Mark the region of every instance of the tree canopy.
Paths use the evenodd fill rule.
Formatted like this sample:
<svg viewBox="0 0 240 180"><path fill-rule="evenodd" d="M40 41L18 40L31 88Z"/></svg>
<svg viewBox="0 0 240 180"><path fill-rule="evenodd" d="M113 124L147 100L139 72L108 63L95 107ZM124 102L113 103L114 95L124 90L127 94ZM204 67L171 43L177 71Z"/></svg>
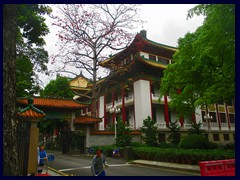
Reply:
<svg viewBox="0 0 240 180"><path fill-rule="evenodd" d="M189 114L195 111L195 107L202 105L212 104L220 101L224 101L234 97L235 93L235 5L231 4L201 4L188 11L188 17L190 18L196 15L204 14L205 18L203 25L198 28L194 33L187 33L184 38L180 38L178 42L178 50L173 57L173 63L167 66L167 67L164 71L164 77L162 78L160 90L161 95L168 95L171 97L170 108L175 109L180 115Z"/></svg>
<svg viewBox="0 0 240 180"><path fill-rule="evenodd" d="M16 69L17 97L26 96L30 93L35 93L39 92L40 88L40 80L37 75L37 72L43 72L47 73L48 53L44 50L43 45L45 45L45 40L42 38L49 33L49 29L45 23L45 19L42 15L51 13L51 9L48 6L36 4L22 4L17 6L18 9L17 14L17 43L16 62L17 64Z"/></svg>
<svg viewBox="0 0 240 180"><path fill-rule="evenodd" d="M91 76L93 81L92 86L92 93L91 97L92 105L92 115L96 116L96 106L97 90L96 84L99 67L99 62L107 58L110 50L113 51L124 49L132 40L133 35L132 30L136 24L140 22L137 15L138 10L137 5L131 4L65 4L63 5L59 5L58 9L60 13L55 17L56 19L55 25L60 28L58 35L60 40L58 44L61 53L55 56L52 63L58 62L58 64L62 63L62 68L61 66L57 72L74 73L72 69L70 71L68 67L82 69Z"/></svg>
<svg viewBox="0 0 240 180"><path fill-rule="evenodd" d="M56 80L51 80L46 86L40 93L41 96L43 97L60 98L72 98L74 95L72 91L71 90L68 78L64 77L57 76Z"/></svg>

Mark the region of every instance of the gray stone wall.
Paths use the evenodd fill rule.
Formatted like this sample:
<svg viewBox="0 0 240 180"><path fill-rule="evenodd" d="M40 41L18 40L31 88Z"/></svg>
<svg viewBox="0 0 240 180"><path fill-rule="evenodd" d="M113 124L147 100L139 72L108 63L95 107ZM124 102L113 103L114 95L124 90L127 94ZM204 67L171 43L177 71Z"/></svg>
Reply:
<svg viewBox="0 0 240 180"><path fill-rule="evenodd" d="M114 135L101 135L97 134L99 135L90 135L89 140L89 147L94 146L102 146L115 144L115 139ZM132 141L133 142L140 142L140 135L134 135Z"/></svg>

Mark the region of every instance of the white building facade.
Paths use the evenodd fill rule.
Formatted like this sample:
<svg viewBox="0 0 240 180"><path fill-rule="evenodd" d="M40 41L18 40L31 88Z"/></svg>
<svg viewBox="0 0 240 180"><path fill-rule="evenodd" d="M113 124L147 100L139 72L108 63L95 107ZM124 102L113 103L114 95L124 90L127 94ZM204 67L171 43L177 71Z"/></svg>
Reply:
<svg viewBox="0 0 240 180"><path fill-rule="evenodd" d="M124 122L129 124L131 129L135 131L139 131L143 125L143 120L147 118L148 116L155 120L158 128L159 136L159 142L166 141L169 131L167 127L170 122L174 122L177 120L183 134L187 134L188 130L191 126L192 122L202 123L202 129L210 141L223 144L232 143L235 141L235 119L234 100L212 105L207 107L207 111L204 107L198 108L191 116L179 118L176 112L172 112L167 105L172 100L167 96L160 97L160 91L159 93L161 78L163 75L163 71L172 61L172 56L177 50L176 48L164 45L148 40L146 36L146 31L142 30L136 37L130 46L125 50L100 63L100 65L110 70L110 74L102 83L100 96L98 100L97 114L99 118L102 118L102 122L98 124L98 131L106 131L114 126L116 119L122 119ZM119 113L113 113L109 111L113 107L122 109ZM205 118L206 111L212 118L211 121Z"/></svg>

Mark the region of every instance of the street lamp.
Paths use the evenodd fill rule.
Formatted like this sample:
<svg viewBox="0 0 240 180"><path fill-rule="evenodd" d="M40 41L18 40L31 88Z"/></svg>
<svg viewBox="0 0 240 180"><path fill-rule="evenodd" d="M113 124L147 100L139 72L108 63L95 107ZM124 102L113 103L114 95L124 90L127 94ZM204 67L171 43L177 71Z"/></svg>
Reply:
<svg viewBox="0 0 240 180"><path fill-rule="evenodd" d="M116 118L116 114L120 113L121 109L120 111L120 108L118 108L115 106L111 108L110 109L110 114L115 114L115 140L117 136L117 130L116 125L117 123Z"/></svg>
<svg viewBox="0 0 240 180"><path fill-rule="evenodd" d="M207 121L208 125L208 130L210 136L211 127L210 126L210 122L213 118L213 116L210 116L208 112L205 116L204 114L204 119Z"/></svg>

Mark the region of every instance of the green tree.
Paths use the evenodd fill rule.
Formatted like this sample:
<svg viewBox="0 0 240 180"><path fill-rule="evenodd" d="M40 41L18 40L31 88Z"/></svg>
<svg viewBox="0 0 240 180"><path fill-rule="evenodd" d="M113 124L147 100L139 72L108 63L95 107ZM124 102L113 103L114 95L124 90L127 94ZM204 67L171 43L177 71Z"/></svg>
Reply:
<svg viewBox="0 0 240 180"><path fill-rule="evenodd" d="M131 144L132 139L131 134L131 130L129 128L129 124L125 124L121 119L119 120L117 120L117 126L116 124L117 130L117 135L116 142L116 146L121 147L130 146Z"/></svg>
<svg viewBox="0 0 240 180"><path fill-rule="evenodd" d="M178 50L173 57L173 63L169 65L164 71L164 76L161 84L160 91L162 95L168 95L171 97L170 108L176 110L180 115L188 115L195 111L196 106L211 104L234 97L235 93L235 5L231 4L202 4L188 11L188 17L191 17L196 14L199 15L201 14L206 16L203 25L198 28L195 33L187 33L184 38L180 38L178 42Z"/></svg>
<svg viewBox="0 0 240 180"><path fill-rule="evenodd" d="M3 131L3 155L4 159L3 161L4 165L3 174L5 176L15 176L22 175L19 168L19 162L17 150L18 150L17 144L16 127L16 92L17 88L16 83L16 68L17 70L16 62L16 58L18 49L17 44L20 40L21 35L24 39L30 45L33 43L40 45L44 42L42 37L46 33L41 33L43 29L41 28L45 25L42 21L38 21L39 17L33 12L39 11L37 14L43 14L45 10L50 11L46 6L34 4L29 5L29 4L24 5L4 4L3 7L3 42L4 46L3 51L3 89L4 105L3 122L4 126Z"/></svg>
<svg viewBox="0 0 240 180"><path fill-rule="evenodd" d="M59 67L58 72L74 73L66 68L66 66L72 66L72 68L84 69L92 78L92 93L90 99L92 102L92 116L96 116L96 112L98 93L97 77L100 67L99 63L107 57L106 51L117 51L125 49L128 44L132 41L133 34L131 32L134 26L141 22L138 17L138 9L136 4L66 4L62 5L59 5L59 11L61 12L61 16L56 16L56 22L53 24L62 29L58 32L60 52L54 59L53 62L62 62L63 67Z"/></svg>
<svg viewBox="0 0 240 180"><path fill-rule="evenodd" d="M188 129L188 133L189 135L192 134L200 134L198 135L202 134L203 130L201 128L202 124L203 123L199 122L198 123L192 122L191 126L192 124L192 128Z"/></svg>
<svg viewBox="0 0 240 180"><path fill-rule="evenodd" d="M169 126L167 127L170 129L170 133L167 139L171 144L178 145L180 141L181 137L181 135L179 131L181 127L181 125L180 127L178 121L174 121L176 122L170 122Z"/></svg>
<svg viewBox="0 0 240 180"><path fill-rule="evenodd" d="M144 142L148 145L151 146L157 146L157 126L155 126L156 122L157 121L153 120L148 116L147 118L143 120L143 127L141 128L141 132L143 135L142 137Z"/></svg>
<svg viewBox="0 0 240 180"><path fill-rule="evenodd" d="M42 17L43 14L50 13L51 9L47 6L35 4L22 4L17 6L18 9L17 14L17 36L16 61L17 65L16 67L16 71L17 80L16 78L17 97L26 96L34 93L38 93L40 89L40 80L38 77L36 72L43 72L47 73L47 67L46 65L48 61L48 53L44 50L43 45L45 45L45 42L43 38L49 31L49 30L45 23L45 18Z"/></svg>
<svg viewBox="0 0 240 180"><path fill-rule="evenodd" d="M69 78L63 77L58 76L56 79L57 80L51 80L46 86L40 93L41 96L44 97L61 98L72 98L74 95L70 88L69 82L68 79Z"/></svg>

